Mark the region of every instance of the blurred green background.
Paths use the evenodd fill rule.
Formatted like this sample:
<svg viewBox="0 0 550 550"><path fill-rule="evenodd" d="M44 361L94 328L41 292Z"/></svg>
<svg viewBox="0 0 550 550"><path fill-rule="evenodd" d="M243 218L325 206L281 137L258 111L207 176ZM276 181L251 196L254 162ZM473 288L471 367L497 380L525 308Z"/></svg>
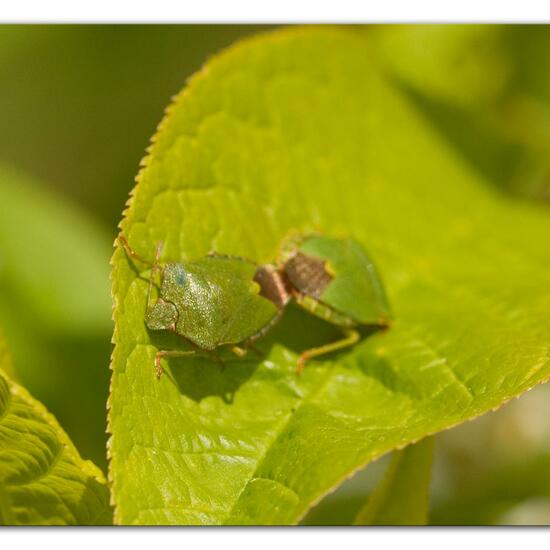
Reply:
<svg viewBox="0 0 550 550"><path fill-rule="evenodd" d="M105 441L111 331L108 263L119 220L146 147L171 97L181 89L187 78L212 55L239 38L268 29L261 26L198 25L98 26L2 25L0 29L0 321L6 334L20 381L55 414L83 455L106 470ZM365 63L374 63L407 94L420 113L488 183L519 201L536 201L550 210L550 26L403 25L399 26L358 26L351 29L366 36ZM550 391L542 386L503 409L438 436L432 487L432 522L437 524L550 523ZM310 513L303 523L350 523L386 466L385 458L347 482Z"/></svg>

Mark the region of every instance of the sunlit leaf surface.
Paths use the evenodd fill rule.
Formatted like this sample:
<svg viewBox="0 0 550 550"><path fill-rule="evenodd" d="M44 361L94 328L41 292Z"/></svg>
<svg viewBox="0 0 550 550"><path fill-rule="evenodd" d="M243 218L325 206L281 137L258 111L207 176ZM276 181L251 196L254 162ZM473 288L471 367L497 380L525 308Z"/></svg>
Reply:
<svg viewBox="0 0 550 550"><path fill-rule="evenodd" d="M549 377L550 307L550 217L535 207L511 202L499 194L435 130L394 82L387 81L371 64L368 42L359 32L314 28L280 31L240 43L208 63L177 98L157 134L120 228L141 256L152 259L157 241L164 241L163 260L194 259L212 250L245 256L260 262L273 261L280 241L291 230L318 229L328 234L350 234L367 248L380 269L396 320L390 330L367 337L353 348L311 363L299 379L294 373L297 352L336 337L333 329L293 308L260 345L266 358L227 359L226 371L207 358L170 359L167 375L157 382L152 366L156 350L185 347L181 340L147 332L144 322L147 282L146 267L130 261L120 248L112 258L116 329L110 407L110 465L116 522L126 524L293 524L327 492L378 455L491 410Z"/></svg>

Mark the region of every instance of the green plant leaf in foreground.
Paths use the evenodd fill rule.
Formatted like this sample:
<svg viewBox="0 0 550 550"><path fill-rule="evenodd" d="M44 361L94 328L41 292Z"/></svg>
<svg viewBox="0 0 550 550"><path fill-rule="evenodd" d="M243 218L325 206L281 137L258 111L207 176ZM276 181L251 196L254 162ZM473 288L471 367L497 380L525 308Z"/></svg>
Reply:
<svg viewBox="0 0 550 550"><path fill-rule="evenodd" d="M427 438L416 444L395 452L382 481L359 512L355 521L355 525L424 525L428 523L429 503L429 488L430 484L433 453L433 438Z"/></svg>
<svg viewBox="0 0 550 550"><path fill-rule="evenodd" d="M5 344L0 333L0 525L83 525L106 524L111 522L108 492L103 474L92 462L83 460L53 416L23 388L9 378L7 374L11 368Z"/></svg>
<svg viewBox="0 0 550 550"><path fill-rule="evenodd" d="M205 357L170 359L167 375L157 382L152 368L156 349L182 348L182 342L144 329L147 276L119 248L112 259L116 326L110 406L110 466L116 522L124 524L293 524L321 497L375 457L497 407L549 377L550 307L550 217L534 206L514 203L496 193L424 120L396 85L385 80L369 62L368 41L347 30L309 28L279 31L237 45L210 62L178 98L158 131L120 228L138 254L152 258L157 241L164 241L163 261L196 258L212 250L245 256L261 262L274 260L279 243L289 230L321 229L328 234L349 234L364 245L378 264L396 320L390 329L364 339L351 349L310 363L300 378L294 375L297 352L335 336L330 327L293 308L261 344L265 359L228 360L225 372Z"/></svg>

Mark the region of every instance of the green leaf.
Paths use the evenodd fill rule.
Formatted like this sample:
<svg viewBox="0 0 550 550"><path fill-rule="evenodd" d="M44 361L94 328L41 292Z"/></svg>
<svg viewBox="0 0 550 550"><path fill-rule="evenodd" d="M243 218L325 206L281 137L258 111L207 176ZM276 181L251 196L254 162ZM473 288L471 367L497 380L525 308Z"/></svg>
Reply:
<svg viewBox="0 0 550 550"><path fill-rule="evenodd" d="M74 446L52 415L22 387L9 378L7 374L11 368L4 341L0 333L0 525L88 525L107 524L111 522L108 490L102 473L92 462L83 460Z"/></svg>
<svg viewBox="0 0 550 550"><path fill-rule="evenodd" d="M196 70L210 53L229 44L238 37L256 32L263 27L256 25L5 25L0 26L0 72L2 79L0 90L0 118L6 131L0 133L0 148L2 161L25 169L56 186L65 195L85 205L88 212L94 213L113 227L117 221L145 143L156 124L167 99L180 85L183 79ZM149 87L147 81L156 83Z"/></svg>
<svg viewBox="0 0 550 550"><path fill-rule="evenodd" d="M370 28L370 37L375 45L376 53L386 68L416 89L431 97L453 104L468 107L491 103L504 91L514 73L513 64L504 46L507 44L506 27L499 25L445 25L414 24L410 25L382 25Z"/></svg>
<svg viewBox="0 0 550 550"><path fill-rule="evenodd" d="M433 453L433 438L428 438L416 444L395 452L382 481L359 512L355 520L355 525L424 525L428 523L429 503L429 492Z"/></svg>
<svg viewBox="0 0 550 550"><path fill-rule="evenodd" d="M533 199L549 200L550 196L549 172L550 132L547 122L550 96L547 76L550 58L547 54L550 37L549 29L544 26L520 25L383 25L366 28L375 53L386 73L398 80L420 111L471 164L501 189Z"/></svg>
<svg viewBox="0 0 550 550"><path fill-rule="evenodd" d="M118 248L112 260L116 324L109 420L110 466L116 522L126 524L293 524L320 498L371 460L391 450L491 410L549 377L550 308L550 216L533 206L513 203L496 194L482 177L468 166L416 111L414 105L370 63L368 41L358 33L331 28L282 30L240 43L210 62L175 101L155 138L120 228L138 254L152 259L157 241L164 243L162 260L193 259L214 250L265 262L274 260L279 243L289 230L319 229L328 234L348 233L364 245L377 263L396 319L390 330L367 337L353 348L309 364L300 378L294 374L298 352L336 337L337 331L291 307L282 322L259 343L267 357L228 360L224 371L206 357L174 359L167 362L168 374L157 382L152 368L157 349L183 348L182 339L148 332L144 324L148 275Z"/></svg>
<svg viewBox="0 0 550 550"><path fill-rule="evenodd" d="M15 375L11 359L5 339L2 333L0 333L0 357L2 361L0 364L0 368L1 368L5 371L3 372L13 378Z"/></svg>

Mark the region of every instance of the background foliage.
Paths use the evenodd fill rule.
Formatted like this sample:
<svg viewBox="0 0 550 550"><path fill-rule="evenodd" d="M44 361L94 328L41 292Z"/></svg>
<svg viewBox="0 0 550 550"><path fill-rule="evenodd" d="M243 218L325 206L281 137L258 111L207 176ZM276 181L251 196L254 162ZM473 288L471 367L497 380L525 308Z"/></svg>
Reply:
<svg viewBox="0 0 550 550"><path fill-rule="evenodd" d="M0 227L0 323L4 326L19 380L54 413L83 455L105 469L105 403L108 391L110 311L103 308L109 289L104 273L120 213L144 149L171 95L180 89L186 77L201 66L207 57L240 36L259 31L252 27L59 27L5 26L0 28L0 118L3 130L0 134L0 194L14 205L7 223ZM490 185L522 202L524 198L544 204L549 198L550 101L549 54L550 34L547 27L435 26L357 27L351 31L365 35L379 68L415 106L421 117L469 168ZM446 433L437 440L432 491L432 521L439 523L527 522L548 521L548 483L544 482L550 429L541 419L548 408L547 390L542 387L503 410ZM304 522L351 522L385 467L385 461L374 464L321 503ZM43 244L19 228L32 228L33 217L50 232L60 228L59 249L45 256ZM48 303L30 298L35 295L60 296L76 281L86 282L81 301L72 295L64 309L57 299ZM85 301L90 295L97 296L97 310ZM32 265L34 277L26 278L27 265Z"/></svg>

